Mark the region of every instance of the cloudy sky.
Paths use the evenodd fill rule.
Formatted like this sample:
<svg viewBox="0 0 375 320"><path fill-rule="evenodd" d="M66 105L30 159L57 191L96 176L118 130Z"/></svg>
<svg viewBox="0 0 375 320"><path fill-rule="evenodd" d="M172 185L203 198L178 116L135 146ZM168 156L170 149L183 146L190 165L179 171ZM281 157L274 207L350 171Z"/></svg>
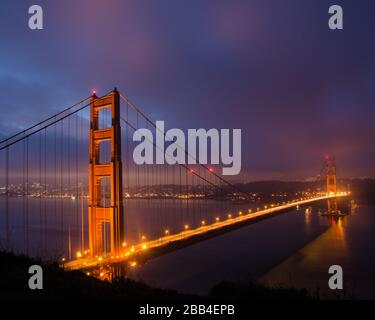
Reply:
<svg viewBox="0 0 375 320"><path fill-rule="evenodd" d="M92 87L103 94L115 86L126 93L145 113L155 120L166 120L166 127L195 128L242 128L242 180L271 179L303 179L315 175L320 169L323 156L327 154L335 155L341 175L348 177L375 177L374 161L375 111L375 5L374 1L277 0L219 1L215 0L166 1L135 0L131 1L109 0L18 1L2 0L0 6L0 131L3 137L18 131L89 95ZM328 27L328 9L331 4L342 4L344 11L344 31L331 31ZM28 7L33 4L40 4L44 10L44 30L34 32L28 28Z"/></svg>

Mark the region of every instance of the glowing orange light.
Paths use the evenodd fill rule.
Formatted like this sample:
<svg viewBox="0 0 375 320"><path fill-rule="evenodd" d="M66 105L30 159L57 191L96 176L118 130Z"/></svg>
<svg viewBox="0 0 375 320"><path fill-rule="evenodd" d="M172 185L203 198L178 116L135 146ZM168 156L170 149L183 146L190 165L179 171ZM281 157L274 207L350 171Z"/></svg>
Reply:
<svg viewBox="0 0 375 320"><path fill-rule="evenodd" d="M131 267L135 267L137 264L137 262L135 261L131 262L130 265Z"/></svg>

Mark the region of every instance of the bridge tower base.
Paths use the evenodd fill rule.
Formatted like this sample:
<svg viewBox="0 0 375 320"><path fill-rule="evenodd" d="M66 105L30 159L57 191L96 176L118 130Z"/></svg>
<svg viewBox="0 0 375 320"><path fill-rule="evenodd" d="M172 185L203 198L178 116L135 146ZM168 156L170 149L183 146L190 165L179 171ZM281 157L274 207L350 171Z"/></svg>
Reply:
<svg viewBox="0 0 375 320"><path fill-rule="evenodd" d="M336 215L341 213L338 209L338 201L336 195L337 195L337 185L336 166L335 159L332 157L326 157L325 160L326 185L326 191L328 195L330 195L334 194L335 196L334 198L331 198L327 200L327 214L330 215Z"/></svg>

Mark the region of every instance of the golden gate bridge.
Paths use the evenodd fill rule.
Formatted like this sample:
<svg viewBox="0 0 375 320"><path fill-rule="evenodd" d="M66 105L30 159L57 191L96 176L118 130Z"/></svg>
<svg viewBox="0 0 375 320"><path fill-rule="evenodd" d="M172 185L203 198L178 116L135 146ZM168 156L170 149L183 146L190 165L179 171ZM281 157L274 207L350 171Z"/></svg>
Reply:
<svg viewBox="0 0 375 320"><path fill-rule="evenodd" d="M274 203L259 205L252 194L243 190L223 177L215 167L203 164L149 165L137 165L129 158L134 145L131 134L139 128L146 128L152 131L158 130L155 123L130 101L127 96L115 89L101 97L93 95L1 141L0 148L2 165L1 178L3 182L1 189L0 244L3 249L25 255L57 260L69 269L88 269L108 265L119 265L133 267L140 261L222 233L247 224L253 223L299 206L325 200L328 204L327 214L337 214L337 199L350 193L337 191L335 163L333 159L326 159L326 192L310 192L299 197L284 199ZM178 146L190 157L184 146Z"/></svg>

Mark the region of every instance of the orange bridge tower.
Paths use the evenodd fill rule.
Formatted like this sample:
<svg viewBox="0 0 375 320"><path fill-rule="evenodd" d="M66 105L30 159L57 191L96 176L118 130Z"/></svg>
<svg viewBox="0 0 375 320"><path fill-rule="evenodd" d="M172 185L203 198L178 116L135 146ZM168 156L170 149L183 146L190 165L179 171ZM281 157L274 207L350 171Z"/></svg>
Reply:
<svg viewBox="0 0 375 320"><path fill-rule="evenodd" d="M98 98L95 94L91 97L90 106L90 151L89 174L89 247L91 256L98 256L108 253L114 253L118 251L124 239L124 226L123 203L122 180L121 141L120 112L119 92L115 89L110 93L104 97ZM99 117L104 109L111 114L111 125L106 128L99 128ZM101 163L101 159L103 158L101 144L106 141L110 143L110 161L106 163ZM103 190L105 180L109 182L109 196ZM107 196L109 200L105 200Z"/></svg>
<svg viewBox="0 0 375 320"><path fill-rule="evenodd" d="M338 212L338 203L336 195L337 195L337 185L336 166L335 159L332 157L326 157L325 160L326 185L326 191L328 195L330 195L334 194L336 196L333 198L331 198L327 200L327 214L337 214Z"/></svg>

